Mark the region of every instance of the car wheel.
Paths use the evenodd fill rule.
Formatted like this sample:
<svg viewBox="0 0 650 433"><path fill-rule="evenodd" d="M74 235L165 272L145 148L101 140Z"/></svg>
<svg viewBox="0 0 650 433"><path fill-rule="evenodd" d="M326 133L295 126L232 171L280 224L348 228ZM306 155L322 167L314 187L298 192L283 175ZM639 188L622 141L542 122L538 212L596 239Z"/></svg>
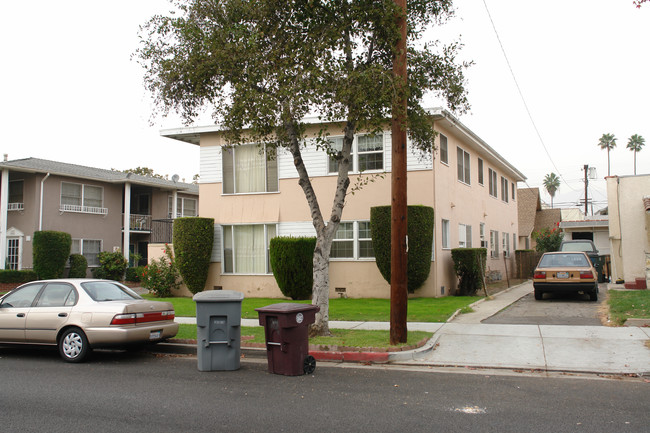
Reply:
<svg viewBox="0 0 650 433"><path fill-rule="evenodd" d="M594 290L593 292L590 292L589 297L591 299L589 300L594 302L598 300L598 292Z"/></svg>
<svg viewBox="0 0 650 433"><path fill-rule="evenodd" d="M303 366L303 370L305 374L311 374L315 371L316 365L316 361L314 357L310 355L307 355L304 360Z"/></svg>
<svg viewBox="0 0 650 433"><path fill-rule="evenodd" d="M91 351L87 338L82 330L78 328L67 328L62 334L59 339L58 346L60 355L64 361L76 363L77 362L83 362Z"/></svg>
<svg viewBox="0 0 650 433"><path fill-rule="evenodd" d="M535 290L534 293L535 300L542 300L543 298L543 292L540 290Z"/></svg>

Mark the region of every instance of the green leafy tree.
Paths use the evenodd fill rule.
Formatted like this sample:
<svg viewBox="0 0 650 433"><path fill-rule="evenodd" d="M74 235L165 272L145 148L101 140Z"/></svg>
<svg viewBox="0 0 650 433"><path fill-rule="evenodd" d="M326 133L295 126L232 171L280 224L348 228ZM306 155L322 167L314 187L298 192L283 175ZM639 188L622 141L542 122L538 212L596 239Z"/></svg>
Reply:
<svg viewBox="0 0 650 433"><path fill-rule="evenodd" d="M533 232L532 236L536 241L536 251L541 252L551 252L558 251L564 236L562 231L559 227L559 222L552 228L544 228Z"/></svg>
<svg viewBox="0 0 650 433"><path fill-rule="evenodd" d="M551 198L551 208L553 208L553 200L556 193L560 186L560 179L555 173L551 173L546 175L543 181L543 185L546 190Z"/></svg>
<svg viewBox="0 0 650 433"><path fill-rule="evenodd" d="M641 150L645 143L645 139L641 136L637 134L633 134L629 139L626 147L634 152L634 175L637 175L636 168L637 167L636 160L636 156L637 152L641 151Z"/></svg>
<svg viewBox="0 0 650 433"><path fill-rule="evenodd" d="M146 167L142 167L138 166L138 167L131 169L129 169L121 170L125 173L131 173L143 176L151 177L160 179L164 179L164 176L155 173L153 169Z"/></svg>
<svg viewBox="0 0 650 433"><path fill-rule="evenodd" d="M161 113L178 112L190 124L206 106L212 106L215 118L223 128L227 145L264 142L268 149L282 147L290 151L309 207L317 239L313 262L313 303L321 308L311 329L312 334L329 335L329 260L331 245L341 219L349 184L350 153L355 133L360 130L371 133L381 132L391 116L391 107L398 83L392 72L395 42L400 38L395 18L401 9L391 0L326 1L322 0L178 0L176 14L154 16L141 29L141 44L135 55L145 70L145 81ZM460 44L420 43L423 32L452 15L452 0L418 0L410 3L408 11L408 125L411 142L423 152L431 152L434 133L432 121L421 104L425 93L432 93L446 100L450 109L462 112L468 108L463 72L469 64L456 60ZM315 145L338 161L338 178L329 215L323 213L301 154L301 147L307 138L304 117L316 112L322 122L334 126L322 128L315 139ZM334 147L327 137L332 133L344 136L341 148Z"/></svg>
<svg viewBox="0 0 650 433"><path fill-rule="evenodd" d="M601 149L607 149L608 165L608 176L610 176L610 150L616 147L616 137L612 134L606 133L601 136L598 143Z"/></svg>

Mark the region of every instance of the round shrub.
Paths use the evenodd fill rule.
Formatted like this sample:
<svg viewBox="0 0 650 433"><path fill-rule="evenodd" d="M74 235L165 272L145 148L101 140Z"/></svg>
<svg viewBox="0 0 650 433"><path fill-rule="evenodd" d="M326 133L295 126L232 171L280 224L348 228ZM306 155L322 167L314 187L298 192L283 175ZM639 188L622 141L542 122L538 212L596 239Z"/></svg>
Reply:
<svg viewBox="0 0 650 433"><path fill-rule="evenodd" d="M407 225L408 243L407 266L408 290L411 294L417 289L421 287L430 274L432 250L434 219L434 209L430 207L413 205L407 207ZM390 284L391 278L391 206L371 207L371 233L374 252L377 266L385 280Z"/></svg>
<svg viewBox="0 0 650 433"><path fill-rule="evenodd" d="M98 258L101 265L93 271L93 275L97 278L119 281L123 279L128 263L120 251L112 252L99 252Z"/></svg>
<svg viewBox="0 0 650 433"><path fill-rule="evenodd" d="M73 254L69 256L70 267L69 274L69 278L85 278L87 270L87 260L83 255L79 254Z"/></svg>
<svg viewBox="0 0 650 433"><path fill-rule="evenodd" d="M173 247L176 265L185 285L194 294L203 291L207 279L214 238L214 219L210 218L193 217L175 218L173 225Z"/></svg>
<svg viewBox="0 0 650 433"><path fill-rule="evenodd" d="M56 231L35 231L33 238L33 268L40 279L49 279L60 278L63 276L67 260L70 255L72 240L70 234Z"/></svg>
<svg viewBox="0 0 650 433"><path fill-rule="evenodd" d="M278 285L282 293L286 296L296 300L310 299L312 294L313 282L313 258L316 241L315 237L276 237L271 239L270 244L270 259L272 271Z"/></svg>

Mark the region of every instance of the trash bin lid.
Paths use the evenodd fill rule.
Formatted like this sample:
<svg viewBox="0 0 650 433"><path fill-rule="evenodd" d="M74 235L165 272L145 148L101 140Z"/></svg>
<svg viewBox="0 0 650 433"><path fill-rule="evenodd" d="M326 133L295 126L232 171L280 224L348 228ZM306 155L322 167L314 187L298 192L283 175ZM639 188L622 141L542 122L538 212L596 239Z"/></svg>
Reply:
<svg viewBox="0 0 650 433"><path fill-rule="evenodd" d="M319 311L320 308L311 304L295 303L278 303L255 309L255 311L266 313L278 313L287 314L297 312L314 311Z"/></svg>
<svg viewBox="0 0 650 433"><path fill-rule="evenodd" d="M197 293L193 297L194 302L223 302L240 301L244 299L244 294L240 292L231 290L210 290Z"/></svg>

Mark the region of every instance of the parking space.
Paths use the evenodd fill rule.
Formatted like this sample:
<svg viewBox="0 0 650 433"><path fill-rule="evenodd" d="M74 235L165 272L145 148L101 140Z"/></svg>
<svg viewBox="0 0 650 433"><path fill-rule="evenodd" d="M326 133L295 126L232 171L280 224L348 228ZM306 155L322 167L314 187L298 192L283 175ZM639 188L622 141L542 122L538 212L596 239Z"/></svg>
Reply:
<svg viewBox="0 0 650 433"><path fill-rule="evenodd" d="M482 323L493 324L520 324L545 325L603 326L599 317L606 298L606 285L601 284L598 302L591 302L588 295L574 294L545 294L543 300L535 301L533 293L527 295L490 318L483 320Z"/></svg>

